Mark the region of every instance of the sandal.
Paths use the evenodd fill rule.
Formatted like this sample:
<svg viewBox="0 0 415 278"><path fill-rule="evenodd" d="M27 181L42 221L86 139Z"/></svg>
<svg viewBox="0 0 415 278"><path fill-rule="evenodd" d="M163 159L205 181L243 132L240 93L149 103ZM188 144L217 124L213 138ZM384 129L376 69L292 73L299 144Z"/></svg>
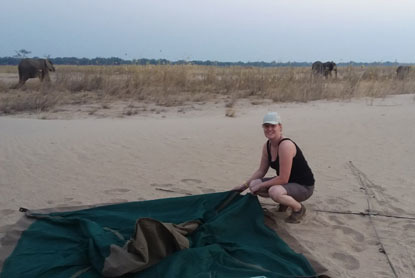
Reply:
<svg viewBox="0 0 415 278"><path fill-rule="evenodd" d="M300 221L304 216L306 212L306 209L304 205L302 203L301 205L301 209L297 212L293 211L291 215L285 220L285 222L290 223L300 223Z"/></svg>

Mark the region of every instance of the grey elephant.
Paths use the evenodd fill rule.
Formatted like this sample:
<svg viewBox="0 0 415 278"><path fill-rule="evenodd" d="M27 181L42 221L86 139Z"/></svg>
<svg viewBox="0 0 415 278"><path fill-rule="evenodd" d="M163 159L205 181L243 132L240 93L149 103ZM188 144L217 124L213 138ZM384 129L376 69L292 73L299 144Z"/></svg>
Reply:
<svg viewBox="0 0 415 278"><path fill-rule="evenodd" d="M411 67L409 66L398 66L397 71L396 69L397 77L398 79L403 80L409 73L411 69Z"/></svg>
<svg viewBox="0 0 415 278"><path fill-rule="evenodd" d="M317 61L312 64L312 74L316 76L317 75L323 75L326 79L328 76L332 77L332 72L333 70L335 74L335 78L337 78L337 65L333 61L329 62L322 63L321 61Z"/></svg>
<svg viewBox="0 0 415 278"><path fill-rule="evenodd" d="M19 80L19 86L21 86L30 78L39 78L41 82L45 80L50 82L49 71L55 72L55 69L52 63L49 59L37 59L27 58L21 60L18 66Z"/></svg>

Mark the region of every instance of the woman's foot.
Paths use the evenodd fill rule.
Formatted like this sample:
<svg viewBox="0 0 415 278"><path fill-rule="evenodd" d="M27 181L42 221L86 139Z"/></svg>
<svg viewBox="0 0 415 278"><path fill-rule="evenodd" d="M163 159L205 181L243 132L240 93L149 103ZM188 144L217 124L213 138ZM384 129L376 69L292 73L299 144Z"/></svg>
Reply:
<svg viewBox="0 0 415 278"><path fill-rule="evenodd" d="M304 205L302 203L301 205L301 209L298 211L297 212L293 211L291 215L285 220L288 223L300 223L301 220L304 216L306 212L306 209Z"/></svg>

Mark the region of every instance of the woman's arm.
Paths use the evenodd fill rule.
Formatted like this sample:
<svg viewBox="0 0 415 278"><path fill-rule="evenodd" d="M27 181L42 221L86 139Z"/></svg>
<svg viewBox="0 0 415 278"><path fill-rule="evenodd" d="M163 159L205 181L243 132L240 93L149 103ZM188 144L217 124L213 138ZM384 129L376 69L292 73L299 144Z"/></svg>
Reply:
<svg viewBox="0 0 415 278"><path fill-rule="evenodd" d="M262 183L257 184L252 186L250 189L253 194L260 190L264 190L274 185L280 185L288 183L291 171L293 158L296 154L296 150L295 146L293 142L289 140L284 140L280 145L278 151L279 160L280 168L279 175L274 178Z"/></svg>

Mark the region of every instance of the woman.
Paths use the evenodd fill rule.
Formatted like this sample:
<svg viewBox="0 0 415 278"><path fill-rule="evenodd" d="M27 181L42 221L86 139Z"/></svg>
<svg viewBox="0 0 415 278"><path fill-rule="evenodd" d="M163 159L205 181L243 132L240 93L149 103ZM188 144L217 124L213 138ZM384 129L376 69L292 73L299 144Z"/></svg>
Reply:
<svg viewBox="0 0 415 278"><path fill-rule="evenodd" d="M253 174L245 183L234 188L234 190L243 191L249 188L252 194L270 198L279 204L279 211L286 211L289 206L292 210L292 214L285 220L290 223L298 223L305 214L306 209L301 202L307 200L313 193L315 181L311 170L306 161L300 148L290 139L283 136L282 131L281 119L276 112L269 112L264 116L263 123L264 136L268 139L263 147L261 160L259 168ZM277 176L270 178L264 178L269 168L270 167L276 170Z"/></svg>

